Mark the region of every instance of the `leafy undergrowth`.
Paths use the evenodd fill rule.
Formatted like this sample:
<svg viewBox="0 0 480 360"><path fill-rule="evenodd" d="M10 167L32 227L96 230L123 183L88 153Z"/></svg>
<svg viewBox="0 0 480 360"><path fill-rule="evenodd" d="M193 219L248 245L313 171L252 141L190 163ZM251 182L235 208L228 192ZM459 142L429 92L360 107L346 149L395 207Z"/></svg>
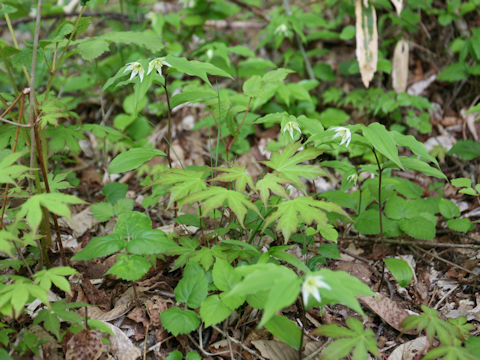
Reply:
<svg viewBox="0 0 480 360"><path fill-rule="evenodd" d="M461 1L329 1L307 4L302 1L221 0L143 1L39 1L36 8L30 1L3 0L0 11L5 18L1 54L0 100L5 110L0 117L0 181L3 195L0 236L0 357L7 359L268 359L479 359L480 302L478 287L480 234L478 229L479 207L478 77L480 62L479 0Z"/></svg>

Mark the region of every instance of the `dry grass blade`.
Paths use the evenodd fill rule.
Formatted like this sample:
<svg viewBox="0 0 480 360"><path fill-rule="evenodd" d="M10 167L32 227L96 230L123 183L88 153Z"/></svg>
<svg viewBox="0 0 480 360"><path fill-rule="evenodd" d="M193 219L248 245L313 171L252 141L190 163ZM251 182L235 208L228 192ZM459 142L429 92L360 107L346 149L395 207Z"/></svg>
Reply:
<svg viewBox="0 0 480 360"><path fill-rule="evenodd" d="M407 87L408 71L409 47L408 42L402 39L397 42L394 52L393 62L392 77L393 87L396 93L400 93L405 92Z"/></svg>
<svg viewBox="0 0 480 360"><path fill-rule="evenodd" d="M376 12L374 6L370 4L368 0L356 0L355 4L356 24L356 54L360 69L362 81L365 87L368 88L371 81L377 68L378 52L378 37L376 19Z"/></svg>
<svg viewBox="0 0 480 360"><path fill-rule="evenodd" d="M395 8L398 15L400 16L401 12L403 8L403 0L391 0L391 1Z"/></svg>

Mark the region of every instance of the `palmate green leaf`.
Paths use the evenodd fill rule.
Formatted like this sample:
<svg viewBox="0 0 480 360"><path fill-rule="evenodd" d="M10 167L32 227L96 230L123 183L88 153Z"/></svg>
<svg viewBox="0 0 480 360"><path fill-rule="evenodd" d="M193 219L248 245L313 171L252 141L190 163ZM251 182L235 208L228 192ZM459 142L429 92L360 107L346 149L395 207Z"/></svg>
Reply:
<svg viewBox="0 0 480 360"><path fill-rule="evenodd" d="M350 316L346 321L348 329L333 324L320 326L315 332L321 335L336 338L340 338L329 345L322 353L322 359L335 360L345 358L349 353L353 351L353 359L368 359L368 352L380 358L380 354L378 350L375 335L371 329L365 329L360 321Z"/></svg>
<svg viewBox="0 0 480 360"><path fill-rule="evenodd" d="M200 78L210 85L211 84L206 74L233 78L230 74L223 70L209 63L206 63L195 60L188 61L186 58L169 55L166 57L166 61L175 69L182 73L193 76L196 76Z"/></svg>
<svg viewBox="0 0 480 360"><path fill-rule="evenodd" d="M20 210L17 214L17 219L25 218L33 230L37 230L42 218L42 206L46 208L47 210L60 216L70 218L71 214L68 205L86 203L75 196L61 193L44 193L42 194L37 194L32 196L21 206Z"/></svg>
<svg viewBox="0 0 480 360"><path fill-rule="evenodd" d="M170 198L168 206L169 208L175 201L179 201L179 208L181 208L183 204L182 199L192 194L204 191L207 187L205 181L208 171L204 170L178 169L169 169L161 175L155 183L159 185L166 185L171 186L169 190L170 194Z"/></svg>
<svg viewBox="0 0 480 360"><path fill-rule="evenodd" d="M289 200L284 200L277 205L277 210L270 215L265 221L264 229L274 222L278 220L276 229L283 232L282 233L287 243L290 235L296 231L300 222L306 225L310 225L315 221L320 228L328 228L328 221L326 212L333 212L349 218L348 214L338 205L334 203L316 200L309 196L305 196Z"/></svg>
<svg viewBox="0 0 480 360"><path fill-rule="evenodd" d="M402 323L403 331L406 332L416 327L419 332L424 329L430 343L431 343L436 335L443 344L453 344L457 330L453 324L438 317L438 311L430 308L424 305L421 305L422 313L418 315L412 315L406 318Z"/></svg>
<svg viewBox="0 0 480 360"><path fill-rule="evenodd" d="M404 168L399 158L398 153L397 145L393 137L391 132L387 131L384 125L374 122L367 127L363 127L363 134L364 136L374 148L388 159L394 162L400 169L404 169Z"/></svg>
<svg viewBox="0 0 480 360"><path fill-rule="evenodd" d="M245 167L235 166L231 168L223 167L218 167L214 169L223 173L214 178L214 181L231 182L235 182L235 187L236 191L241 192L245 192L247 183L251 189L255 189L253 183L251 176L247 172Z"/></svg>
<svg viewBox="0 0 480 360"><path fill-rule="evenodd" d="M278 152L273 153L269 161L263 161L264 164L278 172L280 176L284 177L296 184L302 184L300 177L309 179L313 179L319 176L324 176L328 174L318 166L308 165L303 165L300 163L307 161L312 160L319 156L322 152L312 148L308 148L300 151L296 154L295 153L300 147L302 143L296 143L290 144L280 153Z"/></svg>
<svg viewBox="0 0 480 360"><path fill-rule="evenodd" d="M0 162L0 184L5 183L15 184L15 179L28 170L28 167L20 165L13 165L17 160L25 154L24 152L19 152L17 153L11 153L7 155L3 155L4 157Z"/></svg>
<svg viewBox="0 0 480 360"><path fill-rule="evenodd" d="M230 209L236 216L243 228L243 222L248 209L252 210L260 216L262 216L256 206L251 203L246 195L235 191L216 186L212 186L205 190L189 196L183 201L186 203L200 202L205 210L205 216L213 210L222 207L227 204Z"/></svg>
<svg viewBox="0 0 480 360"><path fill-rule="evenodd" d="M262 179L257 181L256 186L256 190L260 193L260 197L266 207L271 192L285 199L289 197L285 190L285 185L293 183L289 179L283 178L271 173L265 175Z"/></svg>
<svg viewBox="0 0 480 360"><path fill-rule="evenodd" d="M122 153L113 159L109 167L109 172L113 174L118 173L129 171L137 168L145 162L150 160L154 157L161 156L167 156L164 152L160 150L151 148L134 148Z"/></svg>
<svg viewBox="0 0 480 360"><path fill-rule="evenodd" d="M38 285L25 278L19 277L17 278L14 283L0 287L0 314L12 317L18 317L22 312L25 305L29 300L38 299L42 301L46 306L49 303L47 293L48 292Z"/></svg>
<svg viewBox="0 0 480 360"><path fill-rule="evenodd" d="M175 336L179 334L187 334L193 331L200 325L200 321L197 315L194 311L188 310L182 310L176 307L173 307L169 309L162 312L160 316L162 324L167 330Z"/></svg>
<svg viewBox="0 0 480 360"><path fill-rule="evenodd" d="M57 267L46 270L39 271L34 274L35 284L37 284L46 291L50 290L52 283L56 285L58 288L71 295L71 291L69 281L64 277L77 273L77 271L71 267L61 266L62 267Z"/></svg>
<svg viewBox="0 0 480 360"><path fill-rule="evenodd" d="M445 344L431 350L421 359L424 360L433 360L437 359L452 360L478 360L479 358L478 353L474 353L467 348L463 347L460 341L456 340L453 345L449 345Z"/></svg>

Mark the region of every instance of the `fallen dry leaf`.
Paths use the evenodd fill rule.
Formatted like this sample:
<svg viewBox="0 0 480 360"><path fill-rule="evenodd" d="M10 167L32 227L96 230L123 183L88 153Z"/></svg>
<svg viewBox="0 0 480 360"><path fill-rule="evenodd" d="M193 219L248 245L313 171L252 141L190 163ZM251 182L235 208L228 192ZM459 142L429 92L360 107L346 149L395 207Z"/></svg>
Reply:
<svg viewBox="0 0 480 360"><path fill-rule="evenodd" d="M406 88L407 88L408 72L409 46L407 40L406 42L403 38L398 41L395 47L393 61L392 77L393 87L396 93L400 93L405 92Z"/></svg>
<svg viewBox="0 0 480 360"><path fill-rule="evenodd" d="M298 359L298 351L283 342L275 340L255 340L251 342L260 352L262 356L268 359L277 360L294 360Z"/></svg>
<svg viewBox="0 0 480 360"><path fill-rule="evenodd" d="M428 344L426 336L423 336L410 341L403 344L399 346L392 352L388 358L388 360L410 360L417 359L419 354L421 354Z"/></svg>
<svg viewBox="0 0 480 360"><path fill-rule="evenodd" d="M100 332L91 330L83 329L74 335L67 343L66 360L96 360L102 355L103 349L102 337Z"/></svg>
<svg viewBox="0 0 480 360"><path fill-rule="evenodd" d="M134 345L123 331L117 327L109 323L104 322L112 331L114 335L110 335L109 339L110 341L110 352L119 360L135 360L141 356L141 351Z"/></svg>
<svg viewBox="0 0 480 360"><path fill-rule="evenodd" d="M376 293L376 297L360 297L359 299L361 303L365 305L369 308L379 316L388 324L398 331L402 331L401 323L406 317L410 315L407 310L401 307L397 302L392 300L380 293ZM415 331L411 330L408 332L404 332L407 334L415 334Z"/></svg>
<svg viewBox="0 0 480 360"><path fill-rule="evenodd" d="M355 3L356 25L356 54L359 65L362 81L365 87L368 88L371 81L377 68L378 52L378 39L376 13L374 6L365 0L356 0Z"/></svg>

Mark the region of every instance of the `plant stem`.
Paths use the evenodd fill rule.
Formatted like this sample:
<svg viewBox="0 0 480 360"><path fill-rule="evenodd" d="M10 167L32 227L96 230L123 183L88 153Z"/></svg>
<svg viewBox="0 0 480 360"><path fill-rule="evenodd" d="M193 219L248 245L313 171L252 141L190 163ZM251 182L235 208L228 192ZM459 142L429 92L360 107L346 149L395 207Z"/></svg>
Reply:
<svg viewBox="0 0 480 360"><path fill-rule="evenodd" d="M7 12L4 15L13 42L16 49L19 50L19 46L14 32L10 18ZM25 75L28 85L31 85L31 81L29 76L28 71L25 66L26 65L22 65L22 69ZM43 0L39 0L39 4L40 4L37 9L37 16L36 20L38 23L38 9L41 9L41 1Z"/></svg>
<svg viewBox="0 0 480 360"><path fill-rule="evenodd" d="M378 208L379 216L380 238L381 242L382 252L382 256L383 258L383 253L385 246L384 241L383 224L382 209L383 211L382 200L382 175L383 169L381 165L377 154L374 148L372 148L377 164L377 166L379 173L378 178L379 182L378 189L378 202L379 210ZM379 287L379 292L383 284L385 268L385 264L382 260L382 266L381 279Z"/></svg>
<svg viewBox="0 0 480 360"><path fill-rule="evenodd" d="M165 80L163 86L165 91L167 103L168 112L168 121L167 140L168 144L167 145L167 160L170 168L172 168L172 163L170 155L171 146L172 142L172 118L170 101L169 94L167 86L167 75L166 73L164 78Z"/></svg>

